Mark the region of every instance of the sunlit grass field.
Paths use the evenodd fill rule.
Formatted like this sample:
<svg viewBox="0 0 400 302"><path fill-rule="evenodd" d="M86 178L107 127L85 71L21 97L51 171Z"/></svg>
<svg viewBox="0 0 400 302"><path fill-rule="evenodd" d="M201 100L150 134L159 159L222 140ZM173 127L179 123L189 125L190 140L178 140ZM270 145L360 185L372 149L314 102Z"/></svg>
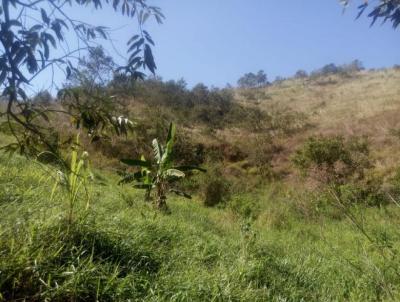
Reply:
<svg viewBox="0 0 400 302"><path fill-rule="evenodd" d="M398 251L400 210L394 206L370 209L354 209L356 215L362 215L365 228L372 237L379 238L380 248L370 241L344 216L332 216L334 209L321 209L315 217L306 216L292 206L294 195L282 185L274 184L251 195L236 196L238 207L205 208L196 198L190 201L179 198L170 198L171 215L161 214L143 201L143 194L126 186L117 186L118 177L106 172L95 172L95 180L90 186L90 207L86 211L83 206L75 212L74 223L69 226L65 219L67 209L64 194L59 189L51 199L54 170L17 156L10 158L1 154L0 163L1 244L0 249L0 289L3 300L50 301L343 301L395 301L400 299L400 279L397 273L399 258L393 251ZM247 215L252 211L257 211L256 215Z"/></svg>

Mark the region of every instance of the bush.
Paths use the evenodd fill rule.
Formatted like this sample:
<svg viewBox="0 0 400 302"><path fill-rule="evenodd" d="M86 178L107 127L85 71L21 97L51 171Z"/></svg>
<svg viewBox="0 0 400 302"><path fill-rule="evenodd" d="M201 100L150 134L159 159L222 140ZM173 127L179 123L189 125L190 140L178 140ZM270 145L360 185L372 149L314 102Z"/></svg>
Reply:
<svg viewBox="0 0 400 302"><path fill-rule="evenodd" d="M301 172L305 176L311 177L320 182L327 184L344 184L352 179L356 180L360 180L364 178L365 170L372 167L369 157L369 153L368 142L365 137L361 138L356 137L346 140L339 135L334 137L310 137L301 148L297 150L292 158L292 162Z"/></svg>
<svg viewBox="0 0 400 302"><path fill-rule="evenodd" d="M337 65L333 63L328 64L319 69L312 71L311 74L312 77L320 77L332 75L350 76L355 73L361 71L365 69L362 62L361 61L356 59L351 62L347 64L339 65Z"/></svg>
<svg viewBox="0 0 400 302"><path fill-rule="evenodd" d="M229 181L224 177L218 168L215 168L208 171L207 175L204 175L204 179L202 185L201 184L202 191L201 193L204 205L208 207L212 207L222 203L226 203L230 198L230 188L229 190L230 185Z"/></svg>
<svg viewBox="0 0 400 302"><path fill-rule="evenodd" d="M357 183L350 183L342 185L338 188L338 192L341 199L343 203L350 204L363 204L367 206L380 206L386 204L388 200L385 195L382 191L382 180L375 178L369 178Z"/></svg>
<svg viewBox="0 0 400 302"><path fill-rule="evenodd" d="M306 78L308 77L308 73L304 70L299 70L296 72L294 77L297 79Z"/></svg>
<svg viewBox="0 0 400 302"><path fill-rule="evenodd" d="M271 136L267 135L261 135L261 134L254 137L248 137L246 140L246 144L242 147L248 155L247 159L250 166L256 168L257 174L265 178L273 178L272 161L275 155L282 151L281 147L276 145L273 141Z"/></svg>
<svg viewBox="0 0 400 302"><path fill-rule="evenodd" d="M172 158L177 164L190 163L196 166L203 164L206 156L206 152L204 144L200 143L193 143L188 133L186 135L183 131L179 131L184 133L176 137L174 148L174 152Z"/></svg>

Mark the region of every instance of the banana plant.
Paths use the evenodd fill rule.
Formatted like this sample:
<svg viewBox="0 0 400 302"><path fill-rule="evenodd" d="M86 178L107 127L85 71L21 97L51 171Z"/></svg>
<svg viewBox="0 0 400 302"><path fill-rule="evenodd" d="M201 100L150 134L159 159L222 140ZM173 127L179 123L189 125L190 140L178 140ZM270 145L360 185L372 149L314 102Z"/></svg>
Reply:
<svg viewBox="0 0 400 302"><path fill-rule="evenodd" d="M125 174L119 183L121 184L132 183L135 188L146 190L146 200L150 200L152 195L152 191L155 190L155 204L158 209L168 211L168 207L166 202L167 198L167 193L171 192L189 199L191 199L190 195L173 187L173 184L186 176L185 172L196 170L203 172L206 172L206 170L196 166L174 166L172 159L173 151L173 147L176 129L175 124L170 123L167 139L165 145L161 145L157 139L153 139L152 143L154 159L150 161L143 156L139 159L121 159L121 162L129 166L138 168L137 172Z"/></svg>

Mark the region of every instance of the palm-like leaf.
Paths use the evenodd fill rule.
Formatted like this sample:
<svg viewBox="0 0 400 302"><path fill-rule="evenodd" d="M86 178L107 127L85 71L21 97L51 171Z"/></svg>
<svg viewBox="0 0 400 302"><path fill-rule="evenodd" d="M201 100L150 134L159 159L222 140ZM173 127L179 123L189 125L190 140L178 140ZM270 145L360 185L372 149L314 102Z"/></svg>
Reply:
<svg viewBox="0 0 400 302"><path fill-rule="evenodd" d="M192 199L191 195L188 194L182 191L175 189L170 189L170 192L177 194L178 196L182 196L188 199Z"/></svg>
<svg viewBox="0 0 400 302"><path fill-rule="evenodd" d="M146 176L147 175L142 172L144 171L138 171L140 172L133 173L129 173L123 176L123 177L119 182L118 184L125 184L130 183L134 181L138 181L139 182L143 181L143 180Z"/></svg>
<svg viewBox="0 0 400 302"><path fill-rule="evenodd" d="M131 166L141 167L146 168L151 168L151 163L145 160L133 159L121 159L120 161L125 164Z"/></svg>
<svg viewBox="0 0 400 302"><path fill-rule="evenodd" d="M168 135L167 138L165 151L162 157L161 162L164 165L162 166L167 166L170 160L172 152L174 141L176 130L176 128L174 124L172 122L169 127Z"/></svg>
<svg viewBox="0 0 400 302"><path fill-rule="evenodd" d="M163 157L163 152L162 148L159 143L157 139L154 139L152 142L154 155L156 160L157 164L159 164L161 163L162 155Z"/></svg>
<svg viewBox="0 0 400 302"><path fill-rule="evenodd" d="M184 172L198 170L196 171L207 172L207 170L200 167L195 166L191 166L187 165L189 166L181 166L175 167L172 169L176 169Z"/></svg>
<svg viewBox="0 0 400 302"><path fill-rule="evenodd" d="M169 176L170 177L174 177L181 178L185 177L185 173L179 170L175 169L169 169L165 171L165 175Z"/></svg>

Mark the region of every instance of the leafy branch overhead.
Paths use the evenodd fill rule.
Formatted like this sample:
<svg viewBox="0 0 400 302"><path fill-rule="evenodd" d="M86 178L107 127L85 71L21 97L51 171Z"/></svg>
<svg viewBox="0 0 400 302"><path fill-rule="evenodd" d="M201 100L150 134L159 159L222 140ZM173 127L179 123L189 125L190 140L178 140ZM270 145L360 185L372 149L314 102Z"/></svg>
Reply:
<svg viewBox="0 0 400 302"><path fill-rule="evenodd" d="M159 8L148 4L146 0L23 0L0 0L0 86L2 90L2 98L7 100L7 104L4 114L8 125L16 140L21 152L32 146L23 148L24 141L39 141L45 149L55 153L56 148L49 140L43 124L47 123L49 112L39 107L32 109L41 113L35 114L35 119L25 117L26 103L30 102L28 89L30 89L32 81L40 74L48 70L54 75L57 69L63 71L67 77L71 76L76 69L76 63L84 53L96 47L101 40L106 40L112 43L112 35L106 26L89 24L83 20L77 20L71 13L67 6L99 10L103 9L112 10L117 14L136 21L138 30L128 42L127 52L129 57L124 65L115 70L127 74L133 78L143 78L145 68L155 74L156 66L152 51L153 41L150 35L143 27L148 19L153 18L157 23L162 23L164 16ZM51 87L55 84L52 80ZM38 121L39 116L43 118Z"/></svg>
<svg viewBox="0 0 400 302"><path fill-rule="evenodd" d="M367 17L372 18L371 26L375 24L377 20L382 20L382 24L383 23L388 21L392 23L393 28L397 28L400 23L400 0L381 0L371 3L367 0L363 0L362 3L358 7L359 12L357 18L361 17L372 5L372 10L368 13ZM346 7L353 1L351 0L340 0L341 3Z"/></svg>

